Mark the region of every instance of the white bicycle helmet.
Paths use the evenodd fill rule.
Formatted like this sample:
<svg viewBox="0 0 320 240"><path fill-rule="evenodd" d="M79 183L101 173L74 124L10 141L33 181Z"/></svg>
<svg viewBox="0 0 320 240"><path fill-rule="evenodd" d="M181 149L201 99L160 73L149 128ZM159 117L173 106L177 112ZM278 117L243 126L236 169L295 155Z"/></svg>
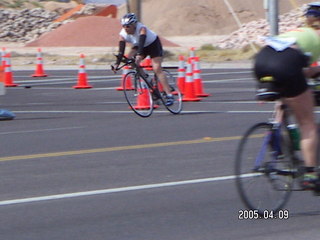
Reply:
<svg viewBox="0 0 320 240"><path fill-rule="evenodd" d="M124 27L124 25L128 25L133 24L138 22L138 20L135 14L133 13L128 13L124 15L121 20L121 23Z"/></svg>

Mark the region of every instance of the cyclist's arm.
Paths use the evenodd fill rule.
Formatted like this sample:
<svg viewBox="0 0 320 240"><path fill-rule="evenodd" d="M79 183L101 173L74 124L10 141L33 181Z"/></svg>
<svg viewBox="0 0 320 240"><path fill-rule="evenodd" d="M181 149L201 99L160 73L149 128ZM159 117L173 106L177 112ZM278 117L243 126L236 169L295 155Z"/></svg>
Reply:
<svg viewBox="0 0 320 240"><path fill-rule="evenodd" d="M142 27L139 34L139 40L138 44L137 55L143 55L143 50L146 39L146 36L147 32L145 27Z"/></svg>
<svg viewBox="0 0 320 240"><path fill-rule="evenodd" d="M116 64L119 65L122 58L123 58L125 51L126 43L123 37L121 36L120 35L119 44L118 56Z"/></svg>
<svg viewBox="0 0 320 240"><path fill-rule="evenodd" d="M145 56L143 54L143 50L146 39L146 29L147 28L143 27L140 29L139 36L138 46L135 47L135 48L137 52L136 60L136 64L139 65L141 61L142 61Z"/></svg>

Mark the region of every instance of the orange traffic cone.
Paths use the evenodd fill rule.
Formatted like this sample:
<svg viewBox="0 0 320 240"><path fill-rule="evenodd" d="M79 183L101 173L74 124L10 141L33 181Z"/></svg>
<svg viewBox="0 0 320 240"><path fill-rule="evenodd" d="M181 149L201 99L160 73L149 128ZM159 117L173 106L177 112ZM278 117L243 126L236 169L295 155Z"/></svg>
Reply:
<svg viewBox="0 0 320 240"><path fill-rule="evenodd" d="M4 68L1 64L0 66L0 95L4 95L5 94L5 90L4 85L5 87L4 80Z"/></svg>
<svg viewBox="0 0 320 240"><path fill-rule="evenodd" d="M6 58L5 55L6 57L6 48L2 48L1 57L1 64L4 69L6 63L6 59L5 61Z"/></svg>
<svg viewBox="0 0 320 240"><path fill-rule="evenodd" d="M126 75L130 70L130 67L129 66L125 66L124 68L123 66L122 74L121 85L115 89L118 91L123 91L124 89L129 90L134 90L134 87L132 85L131 78L127 79L126 84L126 86L124 86L124 79Z"/></svg>
<svg viewBox="0 0 320 240"><path fill-rule="evenodd" d="M202 79L200 75L201 72L200 67L199 57L194 57L194 67L193 72L194 76L195 88L195 92L196 96L201 97L207 97L211 95L206 93L203 90L203 86Z"/></svg>
<svg viewBox="0 0 320 240"><path fill-rule="evenodd" d="M185 73L186 72L185 67L185 61L184 56L180 55L179 58L179 64L178 71L177 84L179 89L182 95L183 93L184 95L184 87L186 78Z"/></svg>
<svg viewBox="0 0 320 240"><path fill-rule="evenodd" d="M195 57L195 47L192 47L190 48L189 59L191 59L191 61L193 61Z"/></svg>
<svg viewBox="0 0 320 240"><path fill-rule="evenodd" d="M184 95L182 101L200 101L201 99L196 96L195 92L195 88L193 79L192 64L190 60L190 58L187 65L186 78L186 79L184 87Z"/></svg>
<svg viewBox="0 0 320 240"><path fill-rule="evenodd" d="M41 49L39 47L37 55L37 61L35 73L32 75L30 76L35 77L45 77L49 75L45 74L45 73L43 69L43 61Z"/></svg>
<svg viewBox="0 0 320 240"><path fill-rule="evenodd" d="M5 60L4 75L4 81L5 87L15 87L19 85L14 83L13 82L13 74L11 68L11 56L9 52L7 55L6 53Z"/></svg>
<svg viewBox="0 0 320 240"><path fill-rule="evenodd" d="M80 62L78 76L78 81L77 85L73 86L73 88L78 89L83 89L92 88L92 86L87 84L87 74L85 70L85 63L84 58L85 58L84 54L81 54L80 57Z"/></svg>
<svg viewBox="0 0 320 240"><path fill-rule="evenodd" d="M138 90L142 92L138 92L137 103L134 107L136 109L141 110L146 109L150 109L151 107L151 105L148 92L149 91L148 88L144 87L146 88L142 88ZM157 108L159 107L158 105L154 105L153 108ZM146 83L142 83L143 85Z"/></svg>
<svg viewBox="0 0 320 240"><path fill-rule="evenodd" d="M152 71L153 70L152 65L152 61L150 57L151 56L148 56L142 61L141 66L142 67L147 70L150 71Z"/></svg>

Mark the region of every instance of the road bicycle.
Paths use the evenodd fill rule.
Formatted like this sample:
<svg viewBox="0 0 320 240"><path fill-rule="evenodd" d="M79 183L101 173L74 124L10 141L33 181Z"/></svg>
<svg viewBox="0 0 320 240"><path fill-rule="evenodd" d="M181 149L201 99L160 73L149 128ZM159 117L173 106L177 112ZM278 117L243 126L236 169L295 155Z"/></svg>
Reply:
<svg viewBox="0 0 320 240"><path fill-rule="evenodd" d="M293 123L293 119L288 106L280 102L276 102L274 111L270 120L266 122L257 123L247 130L240 141L236 152L235 167L235 178L237 190L244 205L251 210L262 216L269 212L276 213L282 210L289 199L292 191L300 191L305 190L300 186L299 181L304 173L304 169L299 144L299 134L298 130ZM314 91L318 106L320 98L320 91ZM317 160L320 161L320 142L319 140ZM314 190L315 195L320 195L320 190Z"/></svg>
<svg viewBox="0 0 320 240"><path fill-rule="evenodd" d="M173 76L167 69L162 69L165 74L171 91L174 95L174 103L168 107L166 104L166 95L156 74L152 71L148 71L143 67L136 64L134 58L128 58L124 55L120 61L122 65L117 67L111 66L112 70L115 72L127 66L131 67L130 68L129 72L127 72L123 78L123 91L130 108L138 115L142 117L148 117L152 114L154 109L159 107L160 104L163 104L168 111L174 114L179 114L182 110L182 95L179 89ZM120 57L116 55L117 58Z"/></svg>

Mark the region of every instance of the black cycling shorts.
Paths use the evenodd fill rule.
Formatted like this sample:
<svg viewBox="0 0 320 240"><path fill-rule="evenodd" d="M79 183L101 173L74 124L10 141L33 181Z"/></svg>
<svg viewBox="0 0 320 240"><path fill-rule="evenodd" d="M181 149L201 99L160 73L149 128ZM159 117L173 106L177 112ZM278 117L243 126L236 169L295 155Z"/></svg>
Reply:
<svg viewBox="0 0 320 240"><path fill-rule="evenodd" d="M142 53L145 56L143 57L150 56L151 58L158 57L162 57L163 55L163 48L160 40L158 36L151 44L143 48ZM133 47L136 49L139 47Z"/></svg>
<svg viewBox="0 0 320 240"><path fill-rule="evenodd" d="M288 48L284 50L279 52L268 46L266 46L257 54L255 58L254 69L254 74L258 81L262 78L268 76L272 76L275 81L276 88L278 89L281 96L284 97L294 97L299 95L305 91L308 87L307 81L305 77L303 72L303 68L308 66L308 59L300 50L292 48Z"/></svg>

